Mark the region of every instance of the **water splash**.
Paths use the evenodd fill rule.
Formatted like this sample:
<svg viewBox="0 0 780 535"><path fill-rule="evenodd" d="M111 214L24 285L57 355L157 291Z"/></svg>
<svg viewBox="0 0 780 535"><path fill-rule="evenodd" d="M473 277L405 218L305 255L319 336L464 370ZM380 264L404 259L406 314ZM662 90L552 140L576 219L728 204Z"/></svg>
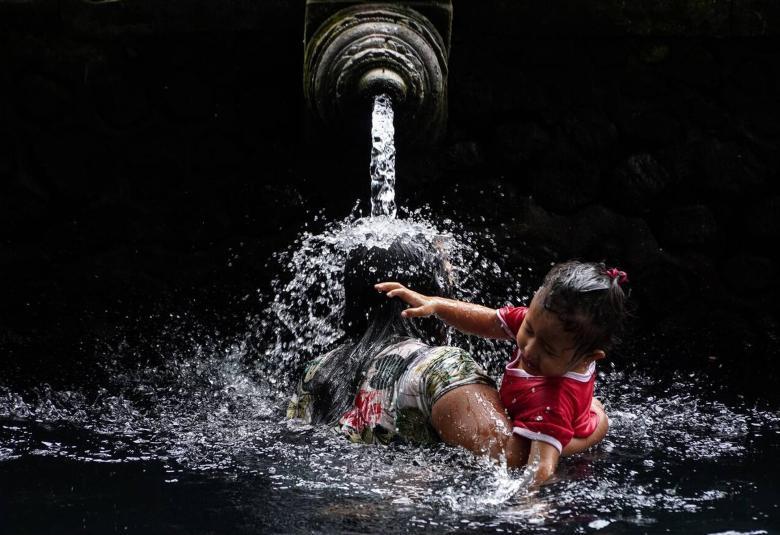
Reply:
<svg viewBox="0 0 780 535"><path fill-rule="evenodd" d="M396 217L395 188L395 156L393 115L392 101L388 95L380 95L375 97L372 116L372 145L370 171L371 175L371 216L381 216Z"/></svg>
<svg viewBox="0 0 780 535"><path fill-rule="evenodd" d="M182 473L204 472L228 480L239 474L254 476L274 493L292 489L298 497L313 496L317 506L309 514L352 515L362 530L362 504L373 506L370 521L405 522L412 527L442 531L584 531L615 522L645 527L669 515L706 515L708 510L729 509L732 499L759 500L761 491L745 473L744 462L777 446L780 429L780 412L720 401L717 388L705 374L680 374L663 383L650 371L630 366L603 366L596 387L611 419L610 434L600 446L582 456L562 461L554 484L528 494L529 471L517 474L460 450L443 446L430 448L402 445L385 448L351 444L325 427L304 425L282 418L297 366L342 337L343 262L350 250L361 245L386 246L403 236L422 236L450 258L457 296L493 305L527 300L527 290L516 270L501 269L489 254L493 248L490 237L471 233L449 220L436 223L419 212L402 219L352 217L327 224L321 232L304 233L290 249L275 257L282 269L247 336L230 341L211 330L184 324L163 330L160 337L178 329L188 337L162 353L160 364L145 367L126 357L135 351L122 342L107 344L102 362L110 379L97 391L52 389L44 385L22 391L0 384L0 463L12 463L21 458L42 457L92 463L163 463L173 485ZM498 377L510 347L465 337L452 343L467 348ZM680 475L711 472L717 464L719 476L698 480ZM142 343L158 347L152 335ZM771 510L759 504L756 514Z"/></svg>
<svg viewBox="0 0 780 535"><path fill-rule="evenodd" d="M532 472L513 473L465 451L444 446L424 448L409 445L390 448L351 444L325 427L309 426L282 419L280 408L287 397L270 392L254 380L251 367L244 364L245 347L238 345L225 352L206 345L195 346L171 357L159 368L114 369L113 382L97 393L52 390L44 385L22 394L0 386L0 462L8 462L23 456L45 457L99 463L163 462L168 468L172 482L182 472L196 471L223 474L262 474L274 489L295 489L340 503L342 499L379 500L391 505L393 510L415 515L419 523L439 523L451 528L467 522L471 529L511 525L521 529L545 531L560 524L585 525L606 518L644 526L660 513L697 514L752 490L738 461L745 458L754 435L780 433L780 413L743 406L730 406L708 398L709 381L703 376L682 376L660 390L647 372L609 372L600 376L598 393L604 396L608 412L613 415L610 433L603 445L582 457L563 460L555 483L530 496L527 491ZM676 474L710 470L714 461L721 468L721 477L711 480L707 487L682 483ZM659 404L664 418L657 417Z"/></svg>
<svg viewBox="0 0 780 535"><path fill-rule="evenodd" d="M271 284L272 302L269 307L271 314L259 318L253 330L257 333L256 345L264 356L257 364L259 377L272 376L282 389L290 390L289 378L296 378L301 365L315 356L322 354L344 336L342 321L344 306L344 268L348 254L359 246L387 248L396 240L414 240L427 243L442 256L449 267L449 285L457 299L502 306L512 299L516 304L527 299L525 278L520 274L503 271L490 255L493 242L490 236L470 232L450 220L440 221L437 226L423 212L413 212L400 219L383 216L364 218L354 215L326 225L320 232L306 232L286 251L276 257L280 274ZM451 332L448 343L470 350L478 361L489 369L498 369L506 351L503 344Z"/></svg>

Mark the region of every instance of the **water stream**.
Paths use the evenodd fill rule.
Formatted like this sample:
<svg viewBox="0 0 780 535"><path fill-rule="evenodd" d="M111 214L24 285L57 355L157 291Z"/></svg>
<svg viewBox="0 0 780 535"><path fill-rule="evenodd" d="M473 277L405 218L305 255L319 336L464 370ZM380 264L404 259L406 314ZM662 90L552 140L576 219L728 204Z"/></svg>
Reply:
<svg viewBox="0 0 780 535"><path fill-rule="evenodd" d="M393 111L391 98L386 95L380 95L375 97L372 116L372 145L370 169L371 175L371 215L396 217L395 191L395 157Z"/></svg>

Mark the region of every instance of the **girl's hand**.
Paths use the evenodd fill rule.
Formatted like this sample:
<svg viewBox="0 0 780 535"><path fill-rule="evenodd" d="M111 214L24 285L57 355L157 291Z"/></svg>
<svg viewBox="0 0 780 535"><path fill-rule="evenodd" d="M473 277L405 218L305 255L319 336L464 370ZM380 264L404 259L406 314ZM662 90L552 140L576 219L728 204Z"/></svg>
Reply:
<svg viewBox="0 0 780 535"><path fill-rule="evenodd" d="M424 295L409 289L397 282L385 282L374 285L375 289L382 293L386 293L388 298L398 297L411 307L401 313L402 317L424 317L436 314L436 308L437 298Z"/></svg>
<svg viewBox="0 0 780 535"><path fill-rule="evenodd" d="M397 297L411 307L401 313L402 317L424 317L434 315L448 325L468 334L473 334L487 338L506 339L507 337L494 309L474 304L441 297L435 297L427 296L411 290L397 282L383 282L374 286L377 291L387 294L390 298Z"/></svg>

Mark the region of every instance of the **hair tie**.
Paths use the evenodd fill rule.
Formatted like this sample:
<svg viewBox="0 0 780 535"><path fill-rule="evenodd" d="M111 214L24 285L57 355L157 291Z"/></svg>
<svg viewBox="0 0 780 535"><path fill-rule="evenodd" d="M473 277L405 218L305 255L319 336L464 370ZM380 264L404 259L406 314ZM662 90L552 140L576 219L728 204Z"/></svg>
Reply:
<svg viewBox="0 0 780 535"><path fill-rule="evenodd" d="M628 277L626 272L618 270L617 268L611 268L606 271L606 275L612 279L616 279L619 287L628 282Z"/></svg>

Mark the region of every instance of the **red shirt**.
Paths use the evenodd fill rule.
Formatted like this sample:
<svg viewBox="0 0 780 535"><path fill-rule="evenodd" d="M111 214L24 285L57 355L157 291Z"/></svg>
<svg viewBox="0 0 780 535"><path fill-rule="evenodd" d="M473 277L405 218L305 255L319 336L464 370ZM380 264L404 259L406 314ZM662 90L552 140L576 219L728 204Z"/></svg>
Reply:
<svg viewBox="0 0 780 535"><path fill-rule="evenodd" d="M595 362L590 365L586 373L569 372L558 377L534 376L517 367L519 359L519 348L515 347L511 361L506 367L499 392L503 404L513 422L513 431L518 434L527 438L546 442L556 447L560 453L573 437L585 438L597 428L599 420L598 414L590 410L595 380ZM498 317L505 331L515 339L527 311L527 307L504 307L497 311Z"/></svg>

